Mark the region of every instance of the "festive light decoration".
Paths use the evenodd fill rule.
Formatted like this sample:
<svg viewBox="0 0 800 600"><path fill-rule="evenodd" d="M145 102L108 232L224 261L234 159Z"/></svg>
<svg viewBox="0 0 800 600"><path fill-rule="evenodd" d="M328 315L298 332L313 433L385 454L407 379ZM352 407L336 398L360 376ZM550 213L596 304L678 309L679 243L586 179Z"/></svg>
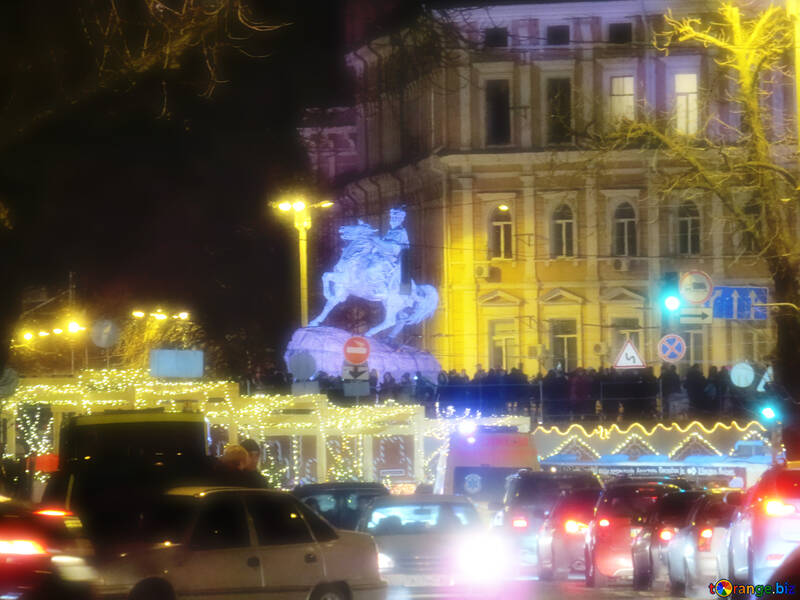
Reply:
<svg viewBox="0 0 800 600"><path fill-rule="evenodd" d="M587 453L596 459L600 457L600 454L598 453L585 442L576 435L573 435L566 439L552 452L545 457L548 458L562 453L571 445L577 445Z"/></svg>
<svg viewBox="0 0 800 600"><path fill-rule="evenodd" d="M612 454L627 454L622 450L632 444L637 443L643 445L647 449L649 454L659 454L652 445L651 445L643 438L637 434L632 434L615 447L611 453Z"/></svg>
<svg viewBox="0 0 800 600"><path fill-rule="evenodd" d="M692 429L699 429L708 434L712 434L721 428L729 431L734 429L742 434L754 427L766 431L765 427L759 421L751 421L743 426L736 421L729 423L717 422L710 429L699 421L693 421L684 426L674 422L668 425L659 423L648 429L640 423L633 423L623 430L618 424L614 424L609 427L601 426L594 427L589 433L582 424L570 424L564 431L558 426L545 427L539 426L532 433L556 433L560 435L568 435L575 429L580 430L585 437L597 436L602 439L608 439L610 435L615 433L625 435L634 429L639 429L644 437L651 437L657 430L674 431L685 433Z"/></svg>
<svg viewBox="0 0 800 600"><path fill-rule="evenodd" d="M699 443L704 448L706 448L718 456L723 454L715 448L713 444L700 434L696 432L694 432L682 440L673 450L669 452L668 457L671 459L687 447L690 443Z"/></svg>

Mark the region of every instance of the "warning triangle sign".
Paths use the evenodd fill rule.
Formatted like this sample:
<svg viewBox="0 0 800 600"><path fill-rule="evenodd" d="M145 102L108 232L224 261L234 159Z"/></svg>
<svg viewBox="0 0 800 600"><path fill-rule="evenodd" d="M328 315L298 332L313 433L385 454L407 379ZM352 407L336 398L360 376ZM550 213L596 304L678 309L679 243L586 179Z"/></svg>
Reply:
<svg viewBox="0 0 800 600"><path fill-rule="evenodd" d="M613 366L618 369L626 369L645 368L646 366L634 344L628 339L623 346Z"/></svg>

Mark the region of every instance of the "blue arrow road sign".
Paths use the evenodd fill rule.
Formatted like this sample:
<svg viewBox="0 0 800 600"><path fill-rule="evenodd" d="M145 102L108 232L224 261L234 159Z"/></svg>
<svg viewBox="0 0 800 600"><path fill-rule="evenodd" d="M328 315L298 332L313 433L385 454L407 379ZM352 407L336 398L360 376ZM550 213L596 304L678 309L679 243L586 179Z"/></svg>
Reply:
<svg viewBox="0 0 800 600"><path fill-rule="evenodd" d="M767 307L754 305L767 303L768 291L767 287L733 286L715 286L712 296L703 306L713 308L713 317L719 319L752 320L767 320Z"/></svg>

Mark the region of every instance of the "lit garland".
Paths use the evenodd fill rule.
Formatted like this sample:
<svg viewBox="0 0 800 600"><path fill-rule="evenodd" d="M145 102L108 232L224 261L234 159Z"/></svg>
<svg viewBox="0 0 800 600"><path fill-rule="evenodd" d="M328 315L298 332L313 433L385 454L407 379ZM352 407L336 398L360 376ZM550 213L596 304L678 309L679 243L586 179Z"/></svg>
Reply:
<svg viewBox="0 0 800 600"><path fill-rule="evenodd" d="M602 439L608 439L614 433L626 435L633 429L638 428L644 436L649 437L660 429L666 432L676 431L680 433L685 433L692 429L700 429L706 434L712 434L721 428L728 431L735 429L741 433L748 431L752 427L766 431L765 427L759 421L751 421L742 427L736 420L730 423L717 422L709 429L702 423L698 421L693 421L684 426L674 422L669 425L659 423L648 429L640 423L633 423L623 430L618 424L614 424L609 427L601 426L594 427L589 433L582 424L571 423L564 431L558 426L545 427L540 425L533 432L534 434L541 433L547 434L556 433L560 435L568 435L574 429L580 430L586 438L596 436Z"/></svg>
<svg viewBox="0 0 800 600"><path fill-rule="evenodd" d="M44 423L46 405L27 405L20 408L18 412L18 421L17 425L23 441L26 447L25 457L45 455L51 453L53 442L53 420L49 415Z"/></svg>
<svg viewBox="0 0 800 600"><path fill-rule="evenodd" d="M571 443L579 446L585 450L597 460L600 456L598 452L597 452L590 446L576 435L572 435L572 436L563 441L555 450L546 456L547 459L562 453Z"/></svg>
<svg viewBox="0 0 800 600"><path fill-rule="evenodd" d="M710 450L718 456L722 456L722 453L714 447L715 446L700 434L695 432L685 437L673 450L669 452L668 457L671 459L679 452L690 444L695 442L699 443L704 447Z"/></svg>
<svg viewBox="0 0 800 600"><path fill-rule="evenodd" d="M637 434L632 434L627 438L623 442L619 444L612 450L611 454L625 454L621 451L630 444L634 443L638 443L647 448L650 454L659 454L652 445L650 445L647 441Z"/></svg>

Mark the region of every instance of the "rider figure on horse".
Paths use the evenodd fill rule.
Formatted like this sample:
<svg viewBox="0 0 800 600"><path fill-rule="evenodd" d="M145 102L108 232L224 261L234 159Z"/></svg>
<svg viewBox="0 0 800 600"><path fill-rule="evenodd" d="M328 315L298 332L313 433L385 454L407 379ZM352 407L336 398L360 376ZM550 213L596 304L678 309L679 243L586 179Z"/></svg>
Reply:
<svg viewBox="0 0 800 600"><path fill-rule="evenodd" d="M390 289L394 283L399 284L401 276L401 253L409 248L409 238L406 230L403 225L406 213L403 207L390 208L389 220L390 228L382 238L375 236L372 240L374 250L373 255L370 259L369 278L378 281L389 283Z"/></svg>

